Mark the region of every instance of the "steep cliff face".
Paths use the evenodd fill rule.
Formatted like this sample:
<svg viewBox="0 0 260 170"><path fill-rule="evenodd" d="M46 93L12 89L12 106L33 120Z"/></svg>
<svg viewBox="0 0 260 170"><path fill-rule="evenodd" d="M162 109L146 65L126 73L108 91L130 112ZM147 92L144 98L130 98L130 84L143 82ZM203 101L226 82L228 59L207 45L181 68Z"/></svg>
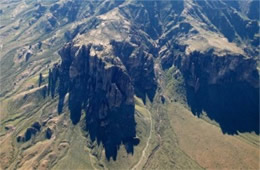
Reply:
<svg viewBox="0 0 260 170"><path fill-rule="evenodd" d="M76 30L81 30L80 34L75 33L72 43L68 43L60 52L62 62L59 72L60 76L59 93L60 98L58 112L62 112L64 96L69 92L69 107L71 114L71 120L75 124L79 121L83 110L87 113L86 124L92 139L101 140L100 135L102 127L110 128L114 124L111 115L118 112L125 112L130 115L130 124L134 125L133 114L133 97L134 93L145 101L147 95L152 102L158 85L154 72L154 62L157 58L165 70L173 65L177 66L184 76L188 102L194 114L198 115L206 111L209 117L219 122L224 132L233 133L237 131L257 131L258 117L258 104L259 98L256 93L259 88L257 67L255 57L257 49L253 47L259 43L252 40L257 37L257 21L243 18L236 10L241 10L239 4L233 3L234 8L228 10L224 8L229 2L189 1L171 2L167 3L161 2L143 2L115 3L110 4L111 11L106 12L100 8L100 15L91 19L95 22L95 27L83 30L84 25L79 25ZM126 117L117 117L118 122L127 121ZM231 120L236 122L233 127L227 127ZM105 138L102 143L110 143L111 139ZM236 109L227 106L237 105L241 106ZM242 91L241 95L234 98L238 91ZM129 133L134 137L134 131ZM228 24L221 25L220 21ZM246 117L248 111L251 116ZM112 7L118 5L118 9ZM221 16L215 17L221 12Z"/></svg>
<svg viewBox="0 0 260 170"><path fill-rule="evenodd" d="M251 132L253 131L259 135L259 110L258 106L259 102L259 74L257 68L257 63L255 59L243 57L243 55L229 54L222 56L215 55L212 51L206 53L194 52L186 56L177 56L174 61L175 65L180 69L184 77L187 95L187 100L194 114L199 116L202 112L206 112L209 117L219 123L224 133L235 134L238 132Z"/></svg>
<svg viewBox="0 0 260 170"><path fill-rule="evenodd" d="M258 79L259 79L257 67L257 60L250 58L246 58L245 56L237 54L227 54L224 56L219 56L213 53L213 50L212 50L205 53L201 53L196 51L188 55L177 56L175 59L175 65L177 65L184 74L187 80L187 84L195 89L199 89L201 84L205 83L210 85L214 84L216 85L235 81L240 82L244 82L255 88L259 88Z"/></svg>
<svg viewBox="0 0 260 170"><path fill-rule="evenodd" d="M0 123L5 128L0 128L0 141L10 148L0 153L4 160L0 163L3 169L8 168L13 169L33 167L38 170L40 159L44 167L52 168L61 162L66 163L77 153L76 162L84 159L84 166L100 169L116 169L106 160L102 163L104 148L107 159L119 158L117 164L121 164L121 169L145 165L143 169L151 167L163 169L195 169L197 168L179 166L178 161L188 166L183 160L183 153L179 146L179 135L175 136L175 130L190 133L187 126L177 127L172 119L173 112L181 115L184 107L187 112L192 111L194 115L206 115L217 123L224 133L233 134L240 132L254 132L259 136L259 66L257 62L259 54L259 1L255 0L242 1L214 0L175 0L171 1L157 0L55 0L20 1L16 0L0 0L0 7L0 66L1 70L0 79L1 83L0 94ZM128 153L133 153L135 147L141 139L133 157L117 151L122 143ZM49 144L48 148L40 147L45 142ZM68 167L64 164L67 169L78 169L75 167ZM88 158L89 151L95 153ZM32 122L38 122L41 127L37 129L38 125ZM199 155L194 158L205 159ZM258 165L243 169L252 169ZM241 150L231 149L237 153ZM78 164L80 170L83 164ZM104 147L97 147L97 143ZM251 159L258 159L252 155ZM205 146L205 151L210 152ZM209 134L215 136L215 132ZM41 152L39 148L46 150ZM69 112L70 118L66 117ZM59 169L64 169L57 165Z"/></svg>
<svg viewBox="0 0 260 170"><path fill-rule="evenodd" d="M112 41L111 44L113 47L113 51L115 55L119 56L122 62L125 66L132 80L135 87L135 92L137 96L142 98L144 102L146 100L146 96L152 101L154 97L157 87L156 80L154 72L154 60L156 53L157 49L153 46L148 47L144 45L142 45L143 42L139 40L139 41L134 42L137 44L133 44L132 42L122 42Z"/></svg>
<svg viewBox="0 0 260 170"><path fill-rule="evenodd" d="M133 152L133 145L139 140L135 138L134 102L134 88L129 76L119 58L115 57L110 51L104 49L102 45L98 46L90 44L87 45L77 46L72 43L68 43L60 52L62 60L59 72L60 72L59 99L59 112L62 111L64 96L69 93L68 105L70 112L70 116L73 124L77 124L80 120L83 110L86 114L86 129L89 133L91 139L103 144L106 151L107 158L113 157L115 160L117 150L122 142L125 144L127 152Z"/></svg>

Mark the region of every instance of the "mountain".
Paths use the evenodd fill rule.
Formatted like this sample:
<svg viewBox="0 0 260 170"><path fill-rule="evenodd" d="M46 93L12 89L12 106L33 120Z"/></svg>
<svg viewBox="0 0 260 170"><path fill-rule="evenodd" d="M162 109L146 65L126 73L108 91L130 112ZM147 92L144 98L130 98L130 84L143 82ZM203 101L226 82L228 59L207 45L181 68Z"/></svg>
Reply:
<svg viewBox="0 0 260 170"><path fill-rule="evenodd" d="M1 0L0 5L0 83L1 123L0 130L0 161L1 169L239 169L259 169L259 163L259 1L199 0L160 1L146 0L139 1L135 0L87 0Z"/></svg>

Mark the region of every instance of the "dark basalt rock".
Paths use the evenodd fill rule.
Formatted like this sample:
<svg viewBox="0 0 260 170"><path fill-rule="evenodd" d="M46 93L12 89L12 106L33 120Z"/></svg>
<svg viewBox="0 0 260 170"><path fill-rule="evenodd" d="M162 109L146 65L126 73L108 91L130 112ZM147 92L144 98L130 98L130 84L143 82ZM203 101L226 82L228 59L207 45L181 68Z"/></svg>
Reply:
<svg viewBox="0 0 260 170"><path fill-rule="evenodd" d="M3 128L7 131L10 130L14 130L15 128L15 127L11 125L8 125Z"/></svg>
<svg viewBox="0 0 260 170"><path fill-rule="evenodd" d="M160 97L162 104L166 103L165 102L165 98L162 94Z"/></svg>
<svg viewBox="0 0 260 170"><path fill-rule="evenodd" d="M86 114L86 124L85 128L89 133L92 141L97 140L98 144L102 143L105 149L107 159L111 157L115 160L119 146L123 143L126 146L129 153L133 153L133 147L136 142L131 142L136 136L134 113L134 88L130 78L121 62L113 57L102 57L96 55L92 56L89 51L94 50L101 51L105 48L95 46L91 44L87 45L88 46L83 45L79 47L69 43L59 52L61 56L62 60L59 73L59 100L58 111L62 113L63 103L66 93L69 93L69 98L68 105L70 112L70 117L73 124L77 124L80 120L83 109Z"/></svg>
<svg viewBox="0 0 260 170"><path fill-rule="evenodd" d="M253 1L251 1L249 7L249 9L247 14L250 19L260 20L259 19L260 14L259 10L260 6L260 2L255 0Z"/></svg>
<svg viewBox="0 0 260 170"><path fill-rule="evenodd" d="M52 133L53 133L51 129L49 128L47 128L45 133L45 137L48 139L51 139Z"/></svg>
<svg viewBox="0 0 260 170"><path fill-rule="evenodd" d="M37 129L31 127L27 129L25 133L24 138L25 142L30 140L32 136L36 134L37 133Z"/></svg>
<svg viewBox="0 0 260 170"><path fill-rule="evenodd" d="M41 129L41 126L39 122L35 122L32 126L32 128L34 128L38 131L42 130Z"/></svg>
<svg viewBox="0 0 260 170"><path fill-rule="evenodd" d="M115 55L120 57L121 60L124 64L130 76L134 83L135 89L135 93L137 96L142 98L145 103L146 94L152 102L152 100L153 100L157 86L156 80L155 78L154 69L153 54L148 52L152 49L153 47L155 52L156 50L152 45L149 49L148 47L140 48L133 47L133 46L126 42L123 42L111 41ZM141 47L141 42L135 42L140 44ZM156 54L156 52L153 53Z"/></svg>
<svg viewBox="0 0 260 170"><path fill-rule="evenodd" d="M237 132L254 132L259 134L259 90L259 74L257 70L257 62L251 58L247 59L241 55L230 55L218 57L211 52L205 53L195 52L187 56L182 56L180 60L177 56L176 61L181 60L181 62L176 62L175 65L181 69L186 85L187 97L187 101L190 106L193 113L199 116L204 111L207 113L208 117L218 122L223 132L230 134L237 134Z"/></svg>
<svg viewBox="0 0 260 170"><path fill-rule="evenodd" d="M154 69L154 61L157 57L161 62L163 69L167 69L173 65L177 66L184 77L186 85L188 102L194 114L198 115L205 109L208 113L209 117L219 122L223 132L233 133L237 130L255 130L256 120L253 126L247 129L236 126L240 123L243 124L242 120L233 117L237 115L231 114L233 119L238 121L233 130L227 128L225 120L232 121L226 114L232 110L224 105L222 101L231 105L240 105L240 110L252 112L253 118L257 118L256 113L256 104L259 100L254 93L260 87L256 86L259 77L253 59L246 60L242 55L229 55L220 57L211 52L207 53L195 52L186 56L186 48L189 44L190 40L198 38L199 43L203 44L209 38L206 34L216 34L216 39L220 38L219 43L224 42L224 37L240 48L244 40L248 49L245 54L255 54L258 50L254 48L258 43L257 39L258 27L257 22L241 16L237 11L240 7L238 3L229 3L232 7L227 7L226 2L212 1L195 1L191 3L183 1L166 2L166 1L143 2L136 1L119 6L117 10L120 24L107 20L108 16L94 17L82 24L77 25L64 33L66 40L74 42L65 45L59 52L62 60L61 64L54 67L49 73L48 93L54 98L57 91L59 96L58 111L61 115L63 110L65 97L68 93L68 105L72 125L85 121L81 120L82 110L86 114L85 127L92 141L96 140L104 146L107 158L115 158L120 144L124 144L128 152L133 152L133 146L139 142L135 137L134 102L134 93L145 101L147 95L152 102L157 88L157 84ZM61 26L82 17L92 15L92 9L100 2L70 1L53 5L50 10ZM114 40L112 36L102 35L99 30L103 24L111 24L120 31L119 35L127 38ZM100 6L94 14L106 14L106 11L116 7L118 2L110 1ZM233 100L233 89L250 95L242 95ZM118 26L125 20L131 25L125 25L126 31ZM83 5L90 9L88 13L80 13ZM54 20L50 19L50 26L58 25ZM90 39L95 37L95 32L97 36L97 42ZM165 103L165 98L161 95L161 102ZM249 101L243 106L243 98ZM104 45L96 44L90 44L91 40L94 43L100 43ZM245 121L250 122L246 117L242 116ZM211 43L204 45L211 48ZM214 103L213 98L219 99Z"/></svg>
<svg viewBox="0 0 260 170"><path fill-rule="evenodd" d="M41 124L39 122L35 122L35 123L30 126L32 127L27 128L27 129L24 135L22 136L18 136L17 138L17 142L22 143L20 142L25 142L29 141L32 137L33 136L37 134L39 131L40 133L41 128Z"/></svg>
<svg viewBox="0 0 260 170"><path fill-rule="evenodd" d="M56 63L52 69L49 69L48 85L48 89L47 93L49 97L50 94L52 98L54 98L56 89L57 89L57 83L59 76L59 65L57 64Z"/></svg>
<svg viewBox="0 0 260 170"><path fill-rule="evenodd" d="M44 86L41 90L42 97L45 98L47 94L47 88L48 90L47 86Z"/></svg>
<svg viewBox="0 0 260 170"><path fill-rule="evenodd" d="M20 136L17 137L17 142L19 143L24 142L24 137Z"/></svg>

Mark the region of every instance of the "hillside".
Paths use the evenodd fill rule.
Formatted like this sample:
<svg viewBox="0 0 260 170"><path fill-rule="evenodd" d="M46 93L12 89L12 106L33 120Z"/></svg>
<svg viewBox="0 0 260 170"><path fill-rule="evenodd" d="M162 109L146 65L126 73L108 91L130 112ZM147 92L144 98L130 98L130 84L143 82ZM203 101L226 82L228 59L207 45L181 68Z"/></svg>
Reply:
<svg viewBox="0 0 260 170"><path fill-rule="evenodd" d="M168 1L104 0L100 1L44 0L1 0L0 5L0 141L0 169L259 169L259 9L259 1L192 0Z"/></svg>

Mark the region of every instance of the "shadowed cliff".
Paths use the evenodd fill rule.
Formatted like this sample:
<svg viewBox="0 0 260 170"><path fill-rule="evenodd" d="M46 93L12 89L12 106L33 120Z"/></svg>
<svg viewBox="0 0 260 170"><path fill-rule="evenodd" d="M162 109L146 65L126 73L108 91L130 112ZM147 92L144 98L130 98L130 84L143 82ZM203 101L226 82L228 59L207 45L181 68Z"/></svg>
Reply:
<svg viewBox="0 0 260 170"><path fill-rule="evenodd" d="M91 51L100 49L91 44L87 46L84 45L79 47L69 43L60 52L62 62L60 68L59 102L58 111L62 111L63 104L66 93L69 93L68 105L70 112L70 117L73 124L77 124L81 119L82 112L86 112L85 129L89 134L92 141L96 140L98 144L102 144L105 149L106 156L108 160L112 157L115 161L120 144L123 144L128 153L134 153L134 145L139 144L139 139L135 138L136 134L136 123L134 117L134 89L129 77L123 66L119 61L115 61L113 57L109 57L105 59L97 55L90 55Z"/></svg>
<svg viewBox="0 0 260 170"><path fill-rule="evenodd" d="M259 75L257 69L257 65L255 59L247 59L240 55L228 55L224 57L220 57L213 54L211 50L204 54L197 52L195 52L183 58L183 64L178 65L183 73L186 86L187 101L194 115L200 116L204 111L209 118L216 121L220 126L223 132L223 133L236 134L239 132L254 132L259 135Z"/></svg>

